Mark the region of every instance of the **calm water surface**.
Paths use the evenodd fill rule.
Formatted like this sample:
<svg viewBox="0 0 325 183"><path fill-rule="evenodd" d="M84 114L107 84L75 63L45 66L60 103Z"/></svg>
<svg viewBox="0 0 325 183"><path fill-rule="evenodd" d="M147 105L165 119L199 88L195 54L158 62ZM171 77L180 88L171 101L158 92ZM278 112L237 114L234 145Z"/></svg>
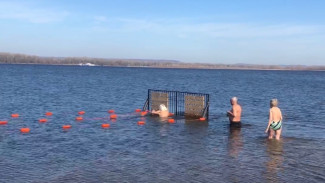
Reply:
<svg viewBox="0 0 325 183"><path fill-rule="evenodd" d="M204 70L91 67L65 66L14 65L0 65L0 120L9 120L8 125L0 125L0 182L163 182L325 182L325 177L325 72L264 71ZM209 93L211 98L210 117L208 123L181 119L176 119L176 124L169 124L156 118L146 117L144 127L136 124L142 118L132 112L137 108L141 108L145 101L148 89L159 89ZM278 98L284 116L282 141L267 140L264 132L267 122L270 98ZM238 96L243 109L243 129L234 131L230 131L225 113L230 107L228 99L233 96ZM107 109L114 109L119 116L116 122L108 120ZM44 118L45 111L50 111L54 114L47 123L40 124L37 119ZM80 110L87 111L81 123L74 120ZM19 129L26 126L32 130L29 134L21 134ZM72 129L63 132L61 125L72 124ZM17 119L10 119L11 113L19 113L21 117ZM111 123L111 128L101 129L101 123Z"/></svg>

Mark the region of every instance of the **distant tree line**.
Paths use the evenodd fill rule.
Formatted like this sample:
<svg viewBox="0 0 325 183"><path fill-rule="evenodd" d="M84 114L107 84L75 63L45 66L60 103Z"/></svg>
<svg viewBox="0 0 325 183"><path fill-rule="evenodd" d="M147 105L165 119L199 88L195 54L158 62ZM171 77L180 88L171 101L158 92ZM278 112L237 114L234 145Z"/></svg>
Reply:
<svg viewBox="0 0 325 183"><path fill-rule="evenodd" d="M43 57L23 54L1 53L0 51L0 63L5 64L36 64L59 65L75 65L91 63L100 66L130 67L144 67L167 68L186 68L209 69L241 69L276 70L325 70L325 66L314 66L292 65L265 65L243 64L219 64L197 63L188 63L170 60L162 60L128 59L110 59L100 58L78 57Z"/></svg>

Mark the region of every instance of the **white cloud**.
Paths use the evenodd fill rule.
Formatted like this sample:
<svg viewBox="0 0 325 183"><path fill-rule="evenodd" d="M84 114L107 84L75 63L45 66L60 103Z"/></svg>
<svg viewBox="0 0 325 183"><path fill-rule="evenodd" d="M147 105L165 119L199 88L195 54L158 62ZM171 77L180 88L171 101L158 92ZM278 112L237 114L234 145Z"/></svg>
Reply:
<svg viewBox="0 0 325 183"><path fill-rule="evenodd" d="M47 23L61 21L66 17L70 14L66 11L56 11L51 9L41 8L36 8L31 6L31 5L24 3L4 2L0 2L0 19L9 19L20 20L29 22L34 23Z"/></svg>

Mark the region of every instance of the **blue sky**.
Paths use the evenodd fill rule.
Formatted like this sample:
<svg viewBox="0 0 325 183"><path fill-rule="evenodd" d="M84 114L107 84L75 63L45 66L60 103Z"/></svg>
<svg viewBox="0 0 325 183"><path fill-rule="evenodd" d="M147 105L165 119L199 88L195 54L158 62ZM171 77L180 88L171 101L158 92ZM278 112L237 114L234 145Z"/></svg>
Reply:
<svg viewBox="0 0 325 183"><path fill-rule="evenodd" d="M207 0L109 0L68 0L34 0L24 1L10 0L6 1L0 0L0 52L23 53L44 56L79 56L108 58L169 59L187 62L222 63L229 64L238 63L261 64L284 64L325 65L325 1L319 0L231 0L227 1Z"/></svg>

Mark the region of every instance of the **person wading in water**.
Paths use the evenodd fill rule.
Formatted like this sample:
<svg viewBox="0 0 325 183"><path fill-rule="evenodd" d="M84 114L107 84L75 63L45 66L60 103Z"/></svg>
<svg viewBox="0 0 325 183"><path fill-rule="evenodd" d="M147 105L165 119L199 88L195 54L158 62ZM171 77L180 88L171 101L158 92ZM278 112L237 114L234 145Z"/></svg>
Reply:
<svg viewBox="0 0 325 183"><path fill-rule="evenodd" d="M270 102L269 120L268 125L265 131L265 133L269 133L268 139L272 139L275 133L275 135L277 140L279 140L281 135L282 129L282 113L280 109L280 108L276 107L278 106L278 100L276 99L272 99Z"/></svg>
<svg viewBox="0 0 325 183"><path fill-rule="evenodd" d="M240 105L239 106L237 97L232 97L230 101L231 105L232 105L232 109L229 111L227 111L227 116L229 117L230 125L231 128L240 128L241 126L241 115L242 109Z"/></svg>

